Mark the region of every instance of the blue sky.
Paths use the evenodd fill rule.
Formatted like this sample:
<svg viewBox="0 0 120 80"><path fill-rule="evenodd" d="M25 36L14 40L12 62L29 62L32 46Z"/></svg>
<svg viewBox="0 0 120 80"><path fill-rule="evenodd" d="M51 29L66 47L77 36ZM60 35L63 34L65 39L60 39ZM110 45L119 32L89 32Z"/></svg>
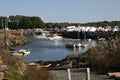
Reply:
<svg viewBox="0 0 120 80"><path fill-rule="evenodd" d="M103 21L108 20L106 21L111 21L120 20L120 0L0 0L0 16L20 15L31 16L38 16L45 22L64 22L81 23L92 22Z"/></svg>

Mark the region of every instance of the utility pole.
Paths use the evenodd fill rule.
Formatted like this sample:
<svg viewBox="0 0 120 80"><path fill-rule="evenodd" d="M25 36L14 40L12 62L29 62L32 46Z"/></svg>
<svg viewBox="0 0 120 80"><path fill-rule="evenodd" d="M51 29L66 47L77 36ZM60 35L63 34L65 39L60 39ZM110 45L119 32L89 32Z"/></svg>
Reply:
<svg viewBox="0 0 120 80"><path fill-rule="evenodd" d="M3 25L3 18L2 16L2 21L3 33L3 45L6 49L8 47L7 36L6 28L8 28L8 19L6 17L5 21L5 25Z"/></svg>

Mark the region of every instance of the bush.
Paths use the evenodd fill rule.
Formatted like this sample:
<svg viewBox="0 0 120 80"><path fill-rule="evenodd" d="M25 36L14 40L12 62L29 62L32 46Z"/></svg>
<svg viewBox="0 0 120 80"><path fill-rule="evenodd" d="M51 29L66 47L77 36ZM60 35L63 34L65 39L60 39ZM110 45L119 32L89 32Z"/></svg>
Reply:
<svg viewBox="0 0 120 80"><path fill-rule="evenodd" d="M120 54L120 48L119 50L120 44L119 45L120 41L120 40L116 40L109 42L105 42L101 43L99 46L95 46L97 47L91 49L86 52L86 53L88 56L88 60L89 66L93 68L94 69L96 69L100 71L119 71L120 69L119 70L120 64L120 56L119 58Z"/></svg>
<svg viewBox="0 0 120 80"><path fill-rule="evenodd" d="M41 68L32 67L28 67L27 64L25 64L23 60L19 57L12 56L10 52L8 51L10 50L5 50L2 48L0 48L0 54L1 60L2 60L4 64L8 66L8 69L5 74L5 78L12 80L52 80L52 75L47 70L39 69Z"/></svg>
<svg viewBox="0 0 120 80"><path fill-rule="evenodd" d="M29 66L25 74L24 75L24 79L27 80L53 80L52 76L49 71L39 68L38 68L31 66L30 68Z"/></svg>
<svg viewBox="0 0 120 80"><path fill-rule="evenodd" d="M70 60L74 62L76 61L77 63L72 66L77 65L80 63L86 63L86 65L84 66L91 67L92 70L101 71L99 72L114 71L120 71L120 51L119 47L120 49L120 45L119 42L120 44L120 39L116 39L118 40L111 41L107 41L98 43L98 44L97 46L90 49L86 52L84 53L78 53L77 55L75 54L69 55L63 60ZM81 67L80 65L79 67Z"/></svg>
<svg viewBox="0 0 120 80"><path fill-rule="evenodd" d="M6 74L5 73L5 77L9 79L10 80L24 80L22 76L19 74L17 69L12 66L8 66L8 70Z"/></svg>

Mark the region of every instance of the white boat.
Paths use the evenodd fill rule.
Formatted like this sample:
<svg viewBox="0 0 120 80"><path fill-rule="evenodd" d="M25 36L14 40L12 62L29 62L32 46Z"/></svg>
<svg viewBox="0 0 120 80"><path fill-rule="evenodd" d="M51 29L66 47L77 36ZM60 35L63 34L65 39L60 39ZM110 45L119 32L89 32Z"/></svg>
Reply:
<svg viewBox="0 0 120 80"><path fill-rule="evenodd" d="M33 37L36 37L34 38L41 39L47 39L49 38L45 35L38 35Z"/></svg>
<svg viewBox="0 0 120 80"><path fill-rule="evenodd" d="M75 47L81 47L82 46L80 42L76 42L75 45Z"/></svg>
<svg viewBox="0 0 120 80"><path fill-rule="evenodd" d="M16 56L22 56L24 55L16 51L15 51L11 53L13 54L11 55Z"/></svg>
<svg viewBox="0 0 120 80"><path fill-rule="evenodd" d="M82 46L80 42L69 42L65 44L66 47L71 48L77 48L82 47ZM78 40L79 38L79 30L78 32Z"/></svg>
<svg viewBox="0 0 120 80"><path fill-rule="evenodd" d="M30 54L30 53L29 49L25 49L27 48L23 49L19 49L18 52L24 54L22 55L26 55Z"/></svg>
<svg viewBox="0 0 120 80"><path fill-rule="evenodd" d="M88 45L84 42L85 43L81 44L81 47L87 47Z"/></svg>
<svg viewBox="0 0 120 80"><path fill-rule="evenodd" d="M86 44L82 44L81 47L85 47L84 48L88 46Z"/></svg>
<svg viewBox="0 0 120 80"><path fill-rule="evenodd" d="M69 42L65 44L65 47L70 48L75 48L75 44L73 42Z"/></svg>
<svg viewBox="0 0 120 80"><path fill-rule="evenodd" d="M78 48L82 46L80 42L69 42L65 44L66 47L71 48L76 48L74 47Z"/></svg>
<svg viewBox="0 0 120 80"><path fill-rule="evenodd" d="M58 36L57 34L53 34L53 35L47 38L50 40L61 40L62 38L62 36Z"/></svg>

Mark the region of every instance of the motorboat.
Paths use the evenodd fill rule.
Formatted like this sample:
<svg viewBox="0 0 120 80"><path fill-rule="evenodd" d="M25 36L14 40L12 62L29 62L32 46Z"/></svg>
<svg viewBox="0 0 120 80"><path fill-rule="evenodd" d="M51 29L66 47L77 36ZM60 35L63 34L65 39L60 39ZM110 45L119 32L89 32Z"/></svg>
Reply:
<svg viewBox="0 0 120 80"><path fill-rule="evenodd" d="M30 50L25 48L26 49L19 49L18 52L23 54L24 55L29 55L30 54Z"/></svg>
<svg viewBox="0 0 120 80"><path fill-rule="evenodd" d="M81 47L87 47L89 45L85 44L81 44Z"/></svg>
<svg viewBox="0 0 120 80"><path fill-rule="evenodd" d="M14 56L22 56L24 55L16 51L13 51L12 54Z"/></svg>
<svg viewBox="0 0 120 80"><path fill-rule="evenodd" d="M75 48L75 44L73 42L69 42L65 44L65 47L70 48Z"/></svg>
<svg viewBox="0 0 120 80"><path fill-rule="evenodd" d="M75 45L75 47L81 47L82 46L80 42L76 42Z"/></svg>
<svg viewBox="0 0 120 80"><path fill-rule="evenodd" d="M41 39L47 39L49 38L45 35L37 35L33 37L36 37L34 38Z"/></svg>
<svg viewBox="0 0 120 80"><path fill-rule="evenodd" d="M78 48L82 46L80 42L69 42L64 45L68 48L76 48L74 47Z"/></svg>
<svg viewBox="0 0 120 80"><path fill-rule="evenodd" d="M53 36L48 37L49 40L61 40L62 38L63 37L56 34L51 35Z"/></svg>

